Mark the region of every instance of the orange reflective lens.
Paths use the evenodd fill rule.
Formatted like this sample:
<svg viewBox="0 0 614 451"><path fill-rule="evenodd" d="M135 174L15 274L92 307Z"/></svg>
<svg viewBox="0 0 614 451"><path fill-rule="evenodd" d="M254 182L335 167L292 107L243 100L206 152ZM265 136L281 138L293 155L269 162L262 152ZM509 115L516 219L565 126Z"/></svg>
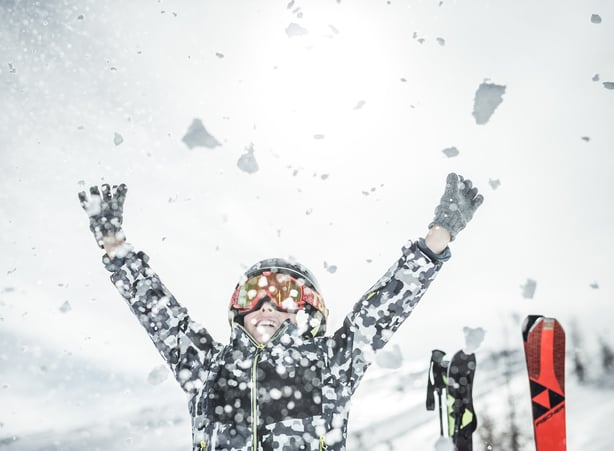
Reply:
<svg viewBox="0 0 614 451"><path fill-rule="evenodd" d="M305 308L305 304L309 304L326 316L326 309L321 296L314 290L304 284L303 281L296 279L287 274L268 271L251 278L241 285L238 286L233 295L231 301L231 308L238 310L241 314L247 312L253 309L266 297L275 304L277 309L288 312L296 312Z"/></svg>

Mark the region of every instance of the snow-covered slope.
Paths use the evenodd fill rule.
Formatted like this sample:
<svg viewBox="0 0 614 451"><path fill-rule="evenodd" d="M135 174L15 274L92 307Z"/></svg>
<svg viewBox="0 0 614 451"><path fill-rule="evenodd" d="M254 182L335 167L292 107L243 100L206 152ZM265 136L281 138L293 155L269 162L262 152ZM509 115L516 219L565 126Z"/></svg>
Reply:
<svg viewBox="0 0 614 451"><path fill-rule="evenodd" d="M10 451L78 451L84 448L103 451L144 450L177 451L190 449L190 425L184 396L171 376L162 381L125 375L109 373L103 368L94 368L86 362L53 353L52 349L38 348L39 361L36 365L17 338L3 335L0 340L5 350L13 349L3 355L3 363L12 362L3 373L4 386L1 399L3 422L0 432L0 449ZM425 407L427 368L418 361L393 370L374 367L358 389L351 411L348 450L393 451L432 450L439 435L438 411L427 411ZM495 353L479 351L474 390L474 404L480 425L474 436L474 450L487 450L480 438L480 429L485 416L492 417L498 437L493 449L509 450L504 435L509 428L510 409L508 400L513 398L523 451L533 450L528 387L523 359L521 352ZM610 451L613 437L609 423L614 413L614 387L598 388L595 382L580 386L574 378L568 377L567 394L568 450Z"/></svg>

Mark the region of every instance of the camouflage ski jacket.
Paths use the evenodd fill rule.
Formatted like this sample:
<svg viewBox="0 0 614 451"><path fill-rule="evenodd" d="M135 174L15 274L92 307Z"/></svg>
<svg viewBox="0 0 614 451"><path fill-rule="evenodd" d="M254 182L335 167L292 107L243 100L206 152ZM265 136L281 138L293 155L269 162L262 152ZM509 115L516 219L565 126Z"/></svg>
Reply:
<svg viewBox="0 0 614 451"><path fill-rule="evenodd" d="M233 325L230 342L225 345L214 340L207 331L191 319L187 311L171 294L148 264L148 258L144 253L129 251L124 258L103 259L113 282L143 326L170 367L182 388L189 396L189 410L192 418L193 450L289 451L316 450L345 451L349 402L367 368L374 360L376 351L381 349L412 311L449 255L449 249L438 256L431 254L422 241L404 247L402 256L388 271L355 305L338 330L331 336L313 338L299 335L295 326L287 320L266 345L259 344L238 324Z"/></svg>

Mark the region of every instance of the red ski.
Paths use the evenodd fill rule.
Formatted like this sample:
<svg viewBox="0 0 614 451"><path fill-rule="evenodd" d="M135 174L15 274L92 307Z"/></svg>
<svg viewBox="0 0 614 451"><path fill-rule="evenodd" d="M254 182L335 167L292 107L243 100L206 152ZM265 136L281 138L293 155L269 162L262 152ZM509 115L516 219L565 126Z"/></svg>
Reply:
<svg viewBox="0 0 614 451"><path fill-rule="evenodd" d="M565 375L565 334L563 329L556 319L535 315L530 315L525 319L522 328L526 361L529 378L531 395L534 432L537 451L566 451L565 389L564 385Z"/></svg>

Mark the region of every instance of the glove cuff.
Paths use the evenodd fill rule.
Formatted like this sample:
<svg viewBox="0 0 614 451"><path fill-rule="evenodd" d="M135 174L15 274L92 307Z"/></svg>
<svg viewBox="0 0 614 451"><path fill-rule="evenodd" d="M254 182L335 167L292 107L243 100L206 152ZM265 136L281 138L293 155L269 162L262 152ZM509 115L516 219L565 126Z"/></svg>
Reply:
<svg viewBox="0 0 614 451"><path fill-rule="evenodd" d="M448 245L441 253L437 254L432 251L426 244L424 238L419 238L417 242L417 247L435 263L440 262L444 262L448 261L451 257L451 251Z"/></svg>
<svg viewBox="0 0 614 451"><path fill-rule="evenodd" d="M111 272L115 272L119 270L124 264L127 259L133 254L133 246L127 243L123 243L123 244L115 249L114 256L112 257L107 254L103 255L102 261L106 269Z"/></svg>

